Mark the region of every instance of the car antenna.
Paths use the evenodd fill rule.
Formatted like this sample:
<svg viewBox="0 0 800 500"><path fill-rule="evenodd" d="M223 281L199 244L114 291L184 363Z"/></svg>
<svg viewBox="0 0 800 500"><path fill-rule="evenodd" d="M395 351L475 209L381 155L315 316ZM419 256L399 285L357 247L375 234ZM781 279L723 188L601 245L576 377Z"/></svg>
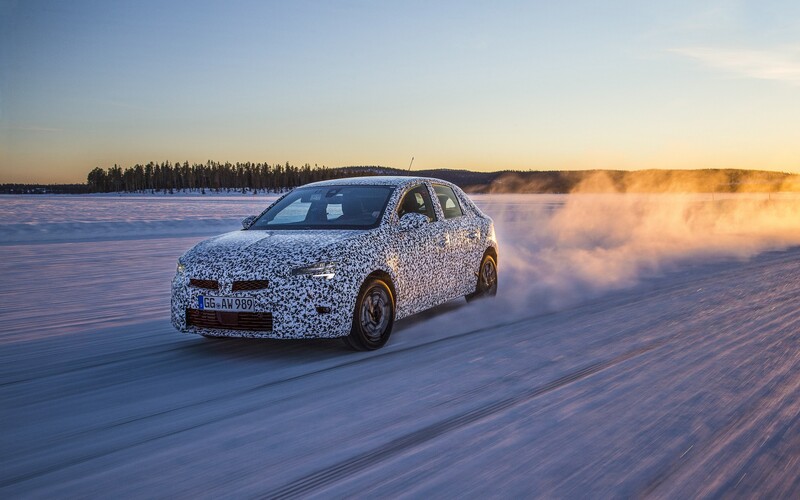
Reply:
<svg viewBox="0 0 800 500"><path fill-rule="evenodd" d="M414 159L413 155L410 163L408 169L409 173L411 171L411 167L413 163Z"/></svg>

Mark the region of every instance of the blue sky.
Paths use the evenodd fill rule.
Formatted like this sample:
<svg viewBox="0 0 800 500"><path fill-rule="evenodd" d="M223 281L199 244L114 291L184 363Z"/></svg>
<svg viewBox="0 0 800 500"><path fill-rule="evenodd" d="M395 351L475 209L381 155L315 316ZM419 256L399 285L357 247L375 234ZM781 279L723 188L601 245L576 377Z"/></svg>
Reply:
<svg viewBox="0 0 800 500"><path fill-rule="evenodd" d="M406 167L413 155L418 168L520 169L647 168L756 168L800 172L800 2L715 1L711 2L422 2L304 1L282 2L113 2L91 1L53 2L0 0L0 182L83 182L90 168L160 161L254 161Z"/></svg>

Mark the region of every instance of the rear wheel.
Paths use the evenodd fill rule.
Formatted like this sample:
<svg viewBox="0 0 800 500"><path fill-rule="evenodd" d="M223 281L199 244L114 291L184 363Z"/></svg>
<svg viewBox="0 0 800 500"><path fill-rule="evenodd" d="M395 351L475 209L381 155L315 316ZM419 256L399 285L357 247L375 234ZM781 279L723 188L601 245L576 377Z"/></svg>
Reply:
<svg viewBox="0 0 800 500"><path fill-rule="evenodd" d="M481 298L495 296L497 292L498 282L498 277L496 261L493 256L487 253L483 258L479 267L478 274L478 280L475 292L466 296L467 301L472 301Z"/></svg>
<svg viewBox="0 0 800 500"><path fill-rule="evenodd" d="M394 302L391 290L385 281L379 278L369 278L362 286L356 301L353 317L353 321L350 334L344 338L345 344L356 350L372 350L380 348L387 342L392 330L394 319Z"/></svg>

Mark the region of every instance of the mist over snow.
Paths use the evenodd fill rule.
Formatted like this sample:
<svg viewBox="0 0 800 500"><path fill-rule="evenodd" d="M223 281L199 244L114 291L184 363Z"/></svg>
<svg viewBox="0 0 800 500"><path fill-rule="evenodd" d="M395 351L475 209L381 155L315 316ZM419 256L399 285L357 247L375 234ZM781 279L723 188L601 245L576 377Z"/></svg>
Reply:
<svg viewBox="0 0 800 500"><path fill-rule="evenodd" d="M519 298L504 298L511 305L521 302L527 305L542 303L549 309L561 307L604 291L632 286L644 277L675 269L685 262L730 257L744 259L766 250L780 249L800 244L800 200L774 200L737 198L715 201L703 200L696 196L655 196L574 194L564 198L564 204L553 210L540 205L526 204L516 208L512 205L500 207L497 213L499 236L503 244L502 263L504 288ZM523 215L512 213L519 209L528 211Z"/></svg>
<svg viewBox="0 0 800 500"><path fill-rule="evenodd" d="M496 300L434 318L431 331L453 320L452 316L475 326L486 326L538 314L558 311L581 304L610 292L635 286L643 280L698 265L729 259L745 260L765 251L785 249L800 244L800 195L794 193L764 194L641 194L576 192L568 195L472 195L478 205L494 218L500 244L498 296Z"/></svg>

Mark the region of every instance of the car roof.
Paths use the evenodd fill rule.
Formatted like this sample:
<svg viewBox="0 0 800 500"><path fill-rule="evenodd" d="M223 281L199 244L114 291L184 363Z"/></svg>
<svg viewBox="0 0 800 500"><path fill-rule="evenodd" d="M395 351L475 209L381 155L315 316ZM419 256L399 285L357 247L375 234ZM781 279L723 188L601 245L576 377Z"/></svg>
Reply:
<svg viewBox="0 0 800 500"><path fill-rule="evenodd" d="M301 187L310 186L335 186L358 185L382 185L399 187L423 181L428 181L437 182L449 185L452 184L439 179L415 176L365 176L361 177L353 177L334 179L315 182Z"/></svg>

